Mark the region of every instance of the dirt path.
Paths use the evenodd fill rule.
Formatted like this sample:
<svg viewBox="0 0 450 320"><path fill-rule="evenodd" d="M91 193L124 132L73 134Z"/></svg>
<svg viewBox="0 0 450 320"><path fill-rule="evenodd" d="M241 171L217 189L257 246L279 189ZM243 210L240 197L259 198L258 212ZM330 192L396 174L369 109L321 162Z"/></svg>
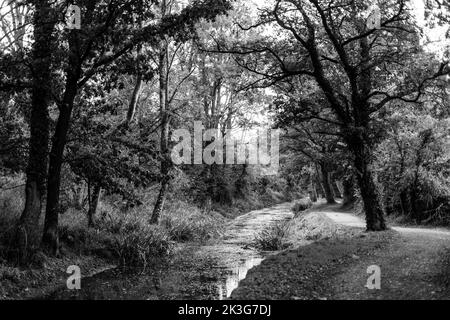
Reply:
<svg viewBox="0 0 450 320"><path fill-rule="evenodd" d="M450 266L447 254L450 247L450 231L435 229L399 227L391 228L400 233L402 239L390 245L386 250L375 250L373 254L360 260L344 272L331 280L332 286L335 290L334 298L339 299L450 299L448 284L450 273ZM347 226L364 228L365 224L360 218L347 213L328 211L323 213L336 223ZM368 275L364 273L370 265L378 265L381 270L381 290L369 290L365 287Z"/></svg>
<svg viewBox="0 0 450 320"><path fill-rule="evenodd" d="M335 236L317 241L309 245L296 248L268 258L259 266L251 270L246 278L232 295L232 299L450 299L450 231L444 229L393 227L391 231L376 233L365 233L365 222L359 217L341 210L338 205L333 206L320 206L311 211L304 219L311 221L320 220L328 220L329 224L328 229L336 228ZM379 266L381 270L381 290L369 290L366 286L369 276L367 268L374 265Z"/></svg>

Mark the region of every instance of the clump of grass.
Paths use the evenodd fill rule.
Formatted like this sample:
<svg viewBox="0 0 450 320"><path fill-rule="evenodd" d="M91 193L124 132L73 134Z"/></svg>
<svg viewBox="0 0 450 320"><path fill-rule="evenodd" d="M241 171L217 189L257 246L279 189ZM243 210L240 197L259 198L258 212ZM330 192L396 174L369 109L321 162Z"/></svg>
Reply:
<svg viewBox="0 0 450 320"><path fill-rule="evenodd" d="M302 212L305 211L313 206L313 205L312 201L308 198L306 198L295 202L295 203L291 210L292 210L295 215L297 215Z"/></svg>
<svg viewBox="0 0 450 320"><path fill-rule="evenodd" d="M175 201L170 204L162 215L160 225L167 231L170 236L171 240L180 242L197 241L206 241L213 238L218 237L221 233L225 220L225 218L214 212L203 212L198 208L181 201Z"/></svg>
<svg viewBox="0 0 450 320"><path fill-rule="evenodd" d="M276 251L286 249L289 245L285 242L289 231L289 221L282 221L270 226L265 228L259 233L258 233L253 242L255 247L260 250L267 251Z"/></svg>
<svg viewBox="0 0 450 320"><path fill-rule="evenodd" d="M120 233L115 239L113 246L119 258L121 266L132 267L146 267L150 261L156 258L163 258L171 254L174 246L167 231L158 226L152 225L144 226L137 224L125 224L122 231Z"/></svg>

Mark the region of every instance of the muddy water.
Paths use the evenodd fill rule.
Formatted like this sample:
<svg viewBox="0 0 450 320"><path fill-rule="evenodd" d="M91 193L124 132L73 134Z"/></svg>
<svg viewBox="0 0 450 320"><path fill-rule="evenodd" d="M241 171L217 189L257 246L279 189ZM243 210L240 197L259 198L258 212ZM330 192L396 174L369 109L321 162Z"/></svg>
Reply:
<svg viewBox="0 0 450 320"><path fill-rule="evenodd" d="M251 246L256 235L267 226L293 217L290 202L270 208L250 212L231 221L226 227L222 238L206 245L181 245L172 261L143 270L113 270L82 281L82 288L78 291L69 291L63 290L55 293L49 298L56 299L145 299L149 300L172 299L226 299L245 277L250 269L260 264L268 254L260 252Z"/></svg>

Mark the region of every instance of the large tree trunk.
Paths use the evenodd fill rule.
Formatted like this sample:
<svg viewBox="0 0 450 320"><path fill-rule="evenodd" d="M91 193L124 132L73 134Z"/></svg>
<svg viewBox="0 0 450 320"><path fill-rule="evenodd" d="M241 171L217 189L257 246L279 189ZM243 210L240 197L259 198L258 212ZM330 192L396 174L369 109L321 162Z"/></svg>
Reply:
<svg viewBox="0 0 450 320"><path fill-rule="evenodd" d="M46 0L34 1L35 7L35 11L33 24L34 28L33 60L32 64L33 68L32 98L30 128L29 153L25 194L25 206L20 218L19 224L17 230L17 237L16 241L19 257L19 262L23 263L27 260L29 253L29 249L38 246L40 237L40 221L43 198L45 190L48 160L49 122L48 106L50 97L49 79L51 78L51 59L53 40L54 24L50 2Z"/></svg>
<svg viewBox="0 0 450 320"><path fill-rule="evenodd" d="M355 173L360 190L366 217L366 223L367 231L381 231L386 230L386 224L384 218L384 214L383 207L380 200L378 190L373 177L373 174L370 167L370 159L371 153L369 147L359 138L354 136L349 145L353 152L354 156Z"/></svg>
<svg viewBox="0 0 450 320"><path fill-rule="evenodd" d="M71 116L75 98L78 90L78 81L81 74L78 49L78 36L77 31L71 31L69 38L69 46L70 50L69 57L69 62L66 71L67 76L64 95L62 103L59 107L59 114L52 142L48 175L47 202L43 236L42 241L43 248L49 253L57 255L59 250L58 228L59 212L59 204L61 177L61 173L64 151L67 140L67 136L70 126Z"/></svg>
<svg viewBox="0 0 450 320"><path fill-rule="evenodd" d="M332 204L336 203L335 201L331 183L330 174L326 164L324 163L320 163L321 175L323 188L325 195L326 200L328 204Z"/></svg>
<svg viewBox="0 0 450 320"><path fill-rule="evenodd" d="M58 254L59 247L58 232L58 223L60 210L59 206L61 175L61 171L62 167L64 150L66 142L66 138L69 127L70 116L66 110L60 113L57 123L54 135L50 157L50 162L48 174L48 179L47 202L43 236L42 241L43 247L49 253L56 255Z"/></svg>

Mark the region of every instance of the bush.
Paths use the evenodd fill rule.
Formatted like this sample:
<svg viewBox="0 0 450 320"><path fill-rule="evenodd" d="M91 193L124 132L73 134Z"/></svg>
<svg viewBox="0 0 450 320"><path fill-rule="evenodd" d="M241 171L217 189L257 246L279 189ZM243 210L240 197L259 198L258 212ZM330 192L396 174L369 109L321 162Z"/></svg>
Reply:
<svg viewBox="0 0 450 320"><path fill-rule="evenodd" d="M291 210L292 210L295 215L297 215L302 212L312 207L313 205L312 201L308 198L307 198L299 200L295 203Z"/></svg>
<svg viewBox="0 0 450 320"><path fill-rule="evenodd" d="M265 228L255 237L254 241L254 245L257 249L265 251L276 251L285 249L289 246L285 241L289 231L289 221L282 221L270 226Z"/></svg>

